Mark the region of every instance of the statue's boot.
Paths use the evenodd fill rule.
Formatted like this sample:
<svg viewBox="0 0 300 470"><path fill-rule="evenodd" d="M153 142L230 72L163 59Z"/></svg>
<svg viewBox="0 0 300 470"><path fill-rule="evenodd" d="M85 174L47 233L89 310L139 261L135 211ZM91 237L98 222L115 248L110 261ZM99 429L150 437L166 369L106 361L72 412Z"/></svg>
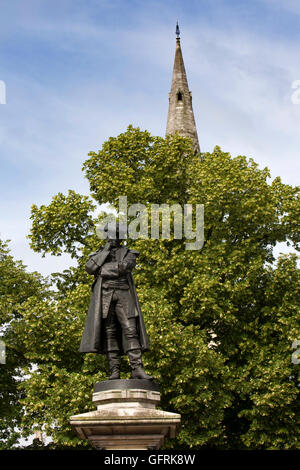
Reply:
<svg viewBox="0 0 300 470"><path fill-rule="evenodd" d="M153 380L154 378L155 377L149 375L144 371L142 362L142 358L141 349L134 349L136 350L131 350L127 351L127 354L129 359L132 372L131 373L131 378L134 379L140 379Z"/></svg>
<svg viewBox="0 0 300 470"><path fill-rule="evenodd" d="M110 374L109 380L113 380L120 379L120 357L118 352L116 351L109 351L111 352L107 352L107 357Z"/></svg>

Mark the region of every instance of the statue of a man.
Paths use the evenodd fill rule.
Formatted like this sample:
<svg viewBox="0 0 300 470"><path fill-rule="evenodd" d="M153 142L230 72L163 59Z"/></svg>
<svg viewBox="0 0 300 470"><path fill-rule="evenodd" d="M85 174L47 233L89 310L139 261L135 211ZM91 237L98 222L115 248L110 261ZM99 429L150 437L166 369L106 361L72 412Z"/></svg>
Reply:
<svg viewBox="0 0 300 470"><path fill-rule="evenodd" d="M132 379L153 379L153 377L145 373L142 362L142 352L147 351L149 347L147 335L131 272L136 264L136 259L139 253L122 245L119 235L120 227L118 223L108 223L104 228L108 242L96 252L91 254L86 264L86 271L95 277L92 287L92 294L86 322L79 351L86 353L91 352L95 353L106 354L110 372L110 380L120 378L120 355L127 354L130 362Z"/></svg>

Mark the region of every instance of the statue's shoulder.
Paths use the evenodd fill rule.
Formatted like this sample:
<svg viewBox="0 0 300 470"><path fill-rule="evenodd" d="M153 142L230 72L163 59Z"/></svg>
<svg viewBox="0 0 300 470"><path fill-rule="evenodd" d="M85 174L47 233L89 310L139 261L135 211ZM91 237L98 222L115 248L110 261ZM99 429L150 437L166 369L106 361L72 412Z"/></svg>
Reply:
<svg viewBox="0 0 300 470"><path fill-rule="evenodd" d="M132 250L130 249L128 250L129 252L130 253L137 257L138 255L139 257L140 252L136 250Z"/></svg>
<svg viewBox="0 0 300 470"><path fill-rule="evenodd" d="M88 256L90 257L96 254L98 251L97 251L90 253Z"/></svg>
<svg viewBox="0 0 300 470"><path fill-rule="evenodd" d="M90 257L91 257L103 251L104 247L100 247L99 249L94 252L90 253L89 256Z"/></svg>

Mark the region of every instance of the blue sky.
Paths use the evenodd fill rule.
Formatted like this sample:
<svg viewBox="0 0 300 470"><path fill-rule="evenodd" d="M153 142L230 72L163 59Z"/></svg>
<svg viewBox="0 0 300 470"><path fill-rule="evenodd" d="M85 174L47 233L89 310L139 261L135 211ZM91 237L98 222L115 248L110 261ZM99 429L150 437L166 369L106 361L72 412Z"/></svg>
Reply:
<svg viewBox="0 0 300 470"><path fill-rule="evenodd" d="M27 237L30 227L30 204L47 204L58 191L66 192L69 188L88 195L89 189L80 169L89 151L99 149L107 138L125 131L129 124L148 129L153 135L165 135L168 101L175 48L175 23L179 20L183 53L190 88L193 94L193 103L200 144L203 151L211 151L216 144L233 155L242 154L255 159L261 167L268 166L273 177L280 175L285 183L299 184L299 158L300 106L292 103L292 82L300 79L300 2L296 0L121 0L49 0L34 1L0 0L0 79L6 83L6 104L0 104L0 210L0 238L11 239L12 254L24 260L30 270L38 270L45 274L68 267L68 257L54 258L49 256L43 259L29 249Z"/></svg>

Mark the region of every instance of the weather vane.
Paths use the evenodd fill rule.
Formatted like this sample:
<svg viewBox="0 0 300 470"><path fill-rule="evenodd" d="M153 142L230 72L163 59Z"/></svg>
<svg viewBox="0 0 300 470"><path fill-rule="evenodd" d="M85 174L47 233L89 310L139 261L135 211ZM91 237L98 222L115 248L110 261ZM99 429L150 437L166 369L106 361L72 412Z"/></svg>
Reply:
<svg viewBox="0 0 300 470"><path fill-rule="evenodd" d="M176 27L176 34L178 40L180 37L180 31L178 23L178 22L177 20Z"/></svg>

